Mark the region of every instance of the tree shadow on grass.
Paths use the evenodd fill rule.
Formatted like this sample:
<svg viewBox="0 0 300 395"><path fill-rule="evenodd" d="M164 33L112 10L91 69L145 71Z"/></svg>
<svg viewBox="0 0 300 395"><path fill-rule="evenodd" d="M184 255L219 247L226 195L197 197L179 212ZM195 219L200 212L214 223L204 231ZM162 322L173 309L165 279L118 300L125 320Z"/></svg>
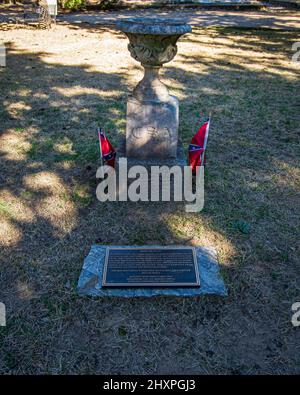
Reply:
<svg viewBox="0 0 300 395"><path fill-rule="evenodd" d="M281 69L282 75L263 69L255 70L250 55L245 54L244 63L238 65L235 57L230 61L220 54L217 60L180 53L174 63L164 69L162 78L180 99L181 111L180 133L186 147L200 121L199 114L206 115L213 110L206 175L206 200L203 212L192 214L185 213L183 204L173 203L101 203L96 200L97 137L93 132L97 123L115 131L110 136L116 144L125 127L126 95L130 87L125 73L94 72L88 65L70 66L44 61L46 54L18 50L11 44L8 50L8 67L1 70L1 175L2 193L1 197L2 237L5 243L1 253L1 300L7 304L8 326L0 331L0 371L8 373L200 373L295 372L295 365L286 363L293 360L295 334L286 323L289 306L285 306L281 295L291 304L298 288L295 263L298 255L290 247L297 244L296 235L290 228L296 223L294 182L296 162L296 101L286 100L288 96L296 98L298 90L294 79L284 75L288 68ZM75 289L84 258L93 243L113 245L156 244L215 245L224 266L222 271L230 292L228 300L210 297L188 299L164 298L145 300L97 300L77 297ZM241 218L251 224L251 234L241 234L232 224ZM251 343L253 326L261 334L256 343Z"/></svg>

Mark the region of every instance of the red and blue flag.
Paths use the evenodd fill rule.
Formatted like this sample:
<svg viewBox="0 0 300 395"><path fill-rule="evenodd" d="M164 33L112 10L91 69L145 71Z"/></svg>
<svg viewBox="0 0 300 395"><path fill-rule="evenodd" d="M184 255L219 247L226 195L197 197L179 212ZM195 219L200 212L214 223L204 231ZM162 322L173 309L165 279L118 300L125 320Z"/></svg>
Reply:
<svg viewBox="0 0 300 395"><path fill-rule="evenodd" d="M116 151L106 136L105 132L100 128L98 128L98 133L100 152L101 159L103 166L104 164L110 166L115 167Z"/></svg>
<svg viewBox="0 0 300 395"><path fill-rule="evenodd" d="M195 173L198 166L199 167L205 165L205 152L207 144L209 130L210 124L210 116L207 121L201 126L197 132L193 137L189 146L189 164L192 169L193 173Z"/></svg>

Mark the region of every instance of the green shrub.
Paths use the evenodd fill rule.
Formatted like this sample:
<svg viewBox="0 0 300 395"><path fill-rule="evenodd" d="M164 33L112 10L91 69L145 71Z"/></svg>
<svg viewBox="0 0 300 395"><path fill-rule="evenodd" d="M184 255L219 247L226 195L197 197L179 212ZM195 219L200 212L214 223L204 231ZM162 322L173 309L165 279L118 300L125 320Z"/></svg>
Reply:
<svg viewBox="0 0 300 395"><path fill-rule="evenodd" d="M58 3L62 8L67 9L76 10L85 7L86 5L90 5L88 0L58 0ZM122 0L98 0L97 4L93 3L93 5L98 7L99 9L106 10L112 9L115 6L121 3Z"/></svg>
<svg viewBox="0 0 300 395"><path fill-rule="evenodd" d="M86 1L84 0L65 0L60 3L62 3L62 7L67 9L76 10L82 8L86 5Z"/></svg>

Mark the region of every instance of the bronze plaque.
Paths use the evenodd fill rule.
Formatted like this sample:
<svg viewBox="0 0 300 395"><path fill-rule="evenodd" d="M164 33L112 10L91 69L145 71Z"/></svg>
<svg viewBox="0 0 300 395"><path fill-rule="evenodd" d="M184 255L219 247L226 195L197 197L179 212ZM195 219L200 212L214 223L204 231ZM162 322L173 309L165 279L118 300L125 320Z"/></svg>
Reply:
<svg viewBox="0 0 300 395"><path fill-rule="evenodd" d="M115 247L111 248L107 247L102 282L103 287L200 287L200 283L197 259L195 249L191 247L135 247L121 248Z"/></svg>

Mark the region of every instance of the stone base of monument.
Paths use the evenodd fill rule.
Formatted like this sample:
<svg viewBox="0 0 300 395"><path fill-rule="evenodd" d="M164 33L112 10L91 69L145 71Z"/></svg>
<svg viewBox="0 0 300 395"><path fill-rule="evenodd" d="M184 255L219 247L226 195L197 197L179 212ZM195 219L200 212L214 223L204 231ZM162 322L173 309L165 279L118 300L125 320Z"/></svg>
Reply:
<svg viewBox="0 0 300 395"><path fill-rule="evenodd" d="M181 140L178 140L176 150L176 156L172 158L160 157L151 157L139 158L132 156L127 156L126 149L126 137L120 140L117 151L117 163L119 158L127 158L128 169L132 166L138 165L147 167L152 166L162 166L164 165L169 167L176 166L188 166L187 159L187 155L184 150Z"/></svg>
<svg viewBox="0 0 300 395"><path fill-rule="evenodd" d="M142 249L151 250L158 249L158 254L164 249L171 250L178 249L182 252L189 247L154 247L156 246L137 247L139 246L129 247L94 245L85 260L78 283L77 291L80 296L107 297L143 297L166 296L192 297L207 294L213 294L223 296L227 296L227 291L221 275L215 249L211 248L197 247L193 247L195 258L195 271L200 276L197 282L193 276L193 270L186 270L183 260L181 263L179 258L170 260L170 255L162 261L152 256L149 261L144 259L143 268L138 270L136 269L142 260L132 261L128 261L128 269L125 260L120 264L120 255L111 260L108 267L108 250L117 250L119 255L123 251L135 253L131 250L137 249L141 252ZM147 268L148 262L153 263L153 258L156 268L159 264L159 270L152 267ZM186 254L186 263L190 268L194 267ZM134 273L130 272L134 263L135 261L135 266ZM153 276L157 283L152 283L153 279L148 276ZM160 280L163 285L159 285ZM130 279L131 283L127 283ZM110 272L108 276L108 269Z"/></svg>
<svg viewBox="0 0 300 395"><path fill-rule="evenodd" d="M126 156L140 158L176 158L177 154L178 129L179 121L179 106L178 99L173 96L168 96L168 99L164 101L153 100L141 101L132 96L128 98L127 107L126 147Z"/></svg>

